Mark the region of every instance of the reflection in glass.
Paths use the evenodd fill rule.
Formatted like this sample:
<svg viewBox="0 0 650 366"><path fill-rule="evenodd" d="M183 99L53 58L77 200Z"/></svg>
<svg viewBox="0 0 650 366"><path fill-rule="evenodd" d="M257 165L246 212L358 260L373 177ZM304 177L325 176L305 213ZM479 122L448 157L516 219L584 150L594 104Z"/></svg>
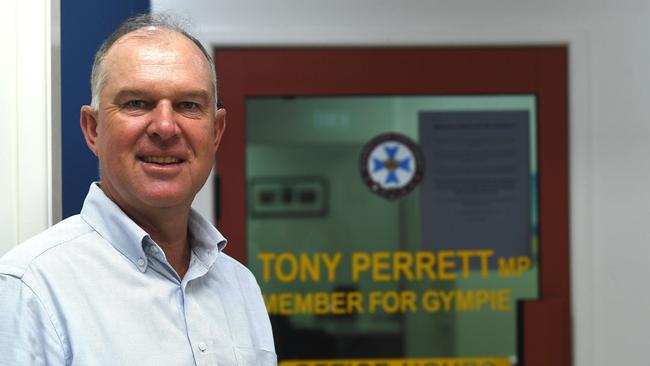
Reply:
<svg viewBox="0 0 650 366"><path fill-rule="evenodd" d="M407 358L448 357L504 357L512 360L517 351L516 320L516 300L537 298L537 169L535 96L526 95L507 96L432 96L249 98L246 106L248 205L247 229L249 266L257 277L270 310L280 360L301 359ZM389 201L371 193L359 175L360 153L369 140L384 132L399 132L418 142L425 152L425 177L419 187L397 201Z"/></svg>

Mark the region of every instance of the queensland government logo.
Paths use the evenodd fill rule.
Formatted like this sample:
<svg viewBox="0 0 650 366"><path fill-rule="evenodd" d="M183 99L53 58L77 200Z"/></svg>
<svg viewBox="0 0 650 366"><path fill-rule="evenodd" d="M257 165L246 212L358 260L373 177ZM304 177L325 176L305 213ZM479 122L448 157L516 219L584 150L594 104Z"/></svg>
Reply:
<svg viewBox="0 0 650 366"><path fill-rule="evenodd" d="M424 171L424 161L423 154L419 146L407 136L397 133L385 133L374 138L363 147L360 160L360 170L362 178L371 191L387 199L392 200L400 198L413 190L422 179Z"/></svg>

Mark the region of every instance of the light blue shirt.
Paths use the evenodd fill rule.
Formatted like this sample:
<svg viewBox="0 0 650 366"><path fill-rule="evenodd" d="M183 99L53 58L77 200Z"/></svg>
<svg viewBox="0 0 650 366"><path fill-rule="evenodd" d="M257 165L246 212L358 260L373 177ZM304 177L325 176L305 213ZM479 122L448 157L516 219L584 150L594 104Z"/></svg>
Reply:
<svg viewBox="0 0 650 366"><path fill-rule="evenodd" d="M103 192L96 184L92 184L80 215L73 216L19 245L0 259L0 365L171 365L265 366L277 364L270 324L258 285L250 270L221 251L227 242L212 225L195 212L190 213L189 224L192 252L188 271L182 280L169 264L159 246L113 202Z"/></svg>

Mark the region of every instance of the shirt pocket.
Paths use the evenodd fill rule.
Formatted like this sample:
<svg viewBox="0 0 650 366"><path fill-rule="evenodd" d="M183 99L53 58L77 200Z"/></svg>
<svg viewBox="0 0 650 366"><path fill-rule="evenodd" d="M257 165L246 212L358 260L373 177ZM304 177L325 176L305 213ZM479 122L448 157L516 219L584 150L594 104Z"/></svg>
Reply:
<svg viewBox="0 0 650 366"><path fill-rule="evenodd" d="M254 348L234 347L236 357L238 366L277 366L277 357L275 353L267 350Z"/></svg>

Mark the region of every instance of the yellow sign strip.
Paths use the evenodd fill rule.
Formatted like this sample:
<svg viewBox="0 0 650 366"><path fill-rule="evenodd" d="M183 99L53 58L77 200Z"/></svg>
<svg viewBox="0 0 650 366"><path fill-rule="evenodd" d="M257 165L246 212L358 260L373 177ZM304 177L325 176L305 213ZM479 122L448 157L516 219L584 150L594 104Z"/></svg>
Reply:
<svg viewBox="0 0 650 366"><path fill-rule="evenodd" d="M407 359L343 359L321 360L295 360L281 361L279 366L513 366L508 358L409 358Z"/></svg>

